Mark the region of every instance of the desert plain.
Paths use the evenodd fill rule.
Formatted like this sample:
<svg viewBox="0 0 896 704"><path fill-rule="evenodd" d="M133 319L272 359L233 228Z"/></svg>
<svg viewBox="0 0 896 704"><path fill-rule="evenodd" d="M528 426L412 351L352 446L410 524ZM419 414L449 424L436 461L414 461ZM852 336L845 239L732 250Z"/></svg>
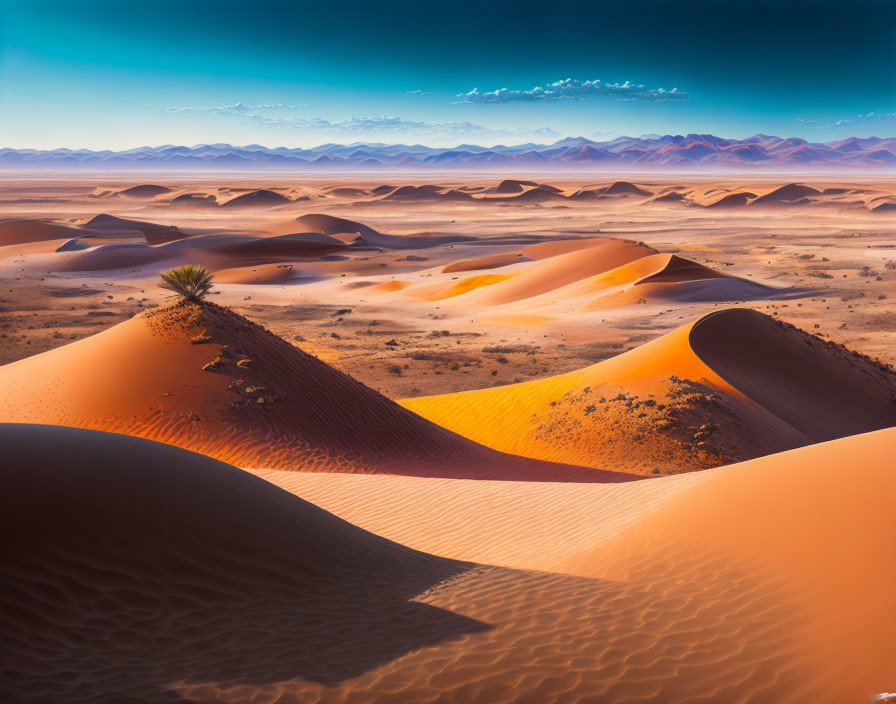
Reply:
<svg viewBox="0 0 896 704"><path fill-rule="evenodd" d="M896 178L868 175L495 176L478 174L363 177L159 173L0 178L0 434L7 470L0 496L3 702L591 702L861 702L896 689L896 554L891 499L896 489ZM202 264L216 276L205 303L178 303L157 286L160 271L184 264Z"/></svg>

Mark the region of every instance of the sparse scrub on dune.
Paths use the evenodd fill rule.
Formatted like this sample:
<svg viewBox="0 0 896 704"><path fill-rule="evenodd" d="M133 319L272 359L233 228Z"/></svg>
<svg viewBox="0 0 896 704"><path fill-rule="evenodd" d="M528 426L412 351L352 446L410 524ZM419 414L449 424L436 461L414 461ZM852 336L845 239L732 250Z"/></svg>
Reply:
<svg viewBox="0 0 896 704"><path fill-rule="evenodd" d="M170 291L182 301L193 303L201 303L212 287L213 274L208 271L203 265L182 265L160 273L161 282L157 286Z"/></svg>

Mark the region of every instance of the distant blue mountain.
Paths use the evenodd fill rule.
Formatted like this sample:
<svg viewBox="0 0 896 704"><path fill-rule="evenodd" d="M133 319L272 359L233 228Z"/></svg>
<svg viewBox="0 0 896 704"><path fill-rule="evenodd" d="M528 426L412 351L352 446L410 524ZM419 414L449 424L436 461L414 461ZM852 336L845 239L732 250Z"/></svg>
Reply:
<svg viewBox="0 0 896 704"><path fill-rule="evenodd" d="M373 143L325 144L309 149L279 147L269 148L256 144L241 147L218 143L189 146L168 145L136 148L122 151L75 149L40 150L0 148L0 169L59 170L162 170L329 171L364 170L456 170L561 169L565 170L618 168L635 170L664 167L671 170L729 168L794 170L807 167L826 169L892 169L896 162L896 138L850 137L830 142L809 142L800 138L784 138L761 134L738 140L703 134L621 137L608 141L595 141L582 137L567 137L549 145L534 144L483 146L463 144L451 149L416 145Z"/></svg>

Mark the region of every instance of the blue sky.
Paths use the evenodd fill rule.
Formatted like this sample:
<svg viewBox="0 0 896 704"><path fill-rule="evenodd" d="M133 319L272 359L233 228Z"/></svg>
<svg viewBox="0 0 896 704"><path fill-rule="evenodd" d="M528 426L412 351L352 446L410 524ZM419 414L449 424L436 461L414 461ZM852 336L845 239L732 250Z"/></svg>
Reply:
<svg viewBox="0 0 896 704"><path fill-rule="evenodd" d="M124 149L143 145L212 143L311 146L326 142L383 141L440 145L551 142L563 136L613 137L623 134L708 132L738 138L761 132L826 141L849 135L896 136L896 2L889 0L830 1L826 0L626 0L405 1L194 1L138 3L104 0L0 0L0 147Z"/></svg>

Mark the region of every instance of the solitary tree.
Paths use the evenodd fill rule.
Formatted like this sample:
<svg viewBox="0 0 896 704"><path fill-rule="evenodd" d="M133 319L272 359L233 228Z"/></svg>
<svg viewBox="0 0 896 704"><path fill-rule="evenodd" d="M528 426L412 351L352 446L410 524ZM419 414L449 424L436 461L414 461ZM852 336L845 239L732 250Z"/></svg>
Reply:
<svg viewBox="0 0 896 704"><path fill-rule="evenodd" d="M200 303L211 289L213 276L203 265L182 265L160 273L161 282L157 285L161 288L172 291L183 301L195 303Z"/></svg>

